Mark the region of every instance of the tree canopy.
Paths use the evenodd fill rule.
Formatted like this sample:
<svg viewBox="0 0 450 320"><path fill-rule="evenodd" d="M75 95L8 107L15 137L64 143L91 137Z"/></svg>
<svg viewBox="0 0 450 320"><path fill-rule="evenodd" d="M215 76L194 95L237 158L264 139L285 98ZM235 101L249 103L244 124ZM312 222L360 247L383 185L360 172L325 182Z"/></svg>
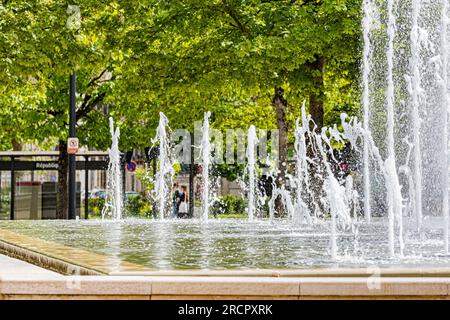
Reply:
<svg viewBox="0 0 450 320"><path fill-rule="evenodd" d="M194 120L201 120L204 110L212 111L212 126L220 129L233 128L247 128L251 123L261 128L275 128L279 125L273 102L275 88L282 88L286 106L286 120L291 128L299 114L302 101L307 100L312 109L317 101L324 114L322 121L327 124L337 121L340 111L355 113L359 104L358 71L360 28L360 0L210 0L180 0L104 1L82 0L76 2L79 10L69 7L70 1L52 0L29 2L22 0L3 0L0 9L0 145L5 150L28 141L37 141L48 146L67 137L69 74L77 70L77 97L78 133L84 146L106 149L108 142L107 117L111 115L118 121L123 133L121 144L125 148L145 146L154 134L160 110L168 116L172 127L192 129Z"/></svg>

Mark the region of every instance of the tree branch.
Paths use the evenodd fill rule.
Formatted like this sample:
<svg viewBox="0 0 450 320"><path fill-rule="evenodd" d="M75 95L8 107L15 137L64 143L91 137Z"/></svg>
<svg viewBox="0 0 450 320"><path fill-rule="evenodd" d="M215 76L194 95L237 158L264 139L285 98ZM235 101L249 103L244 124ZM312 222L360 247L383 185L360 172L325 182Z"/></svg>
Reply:
<svg viewBox="0 0 450 320"><path fill-rule="evenodd" d="M86 116L101 102L102 102L106 95L106 92L103 92L98 95L92 100L91 99L92 95L86 95L83 103L81 108L76 112L76 118L77 120L81 119Z"/></svg>
<svg viewBox="0 0 450 320"><path fill-rule="evenodd" d="M236 26L241 32L245 34L249 34L249 31L244 24L242 24L237 14L226 2L226 0L223 0L222 3L224 4L225 8L225 12L233 19L236 24ZM230 25L234 26L233 24Z"/></svg>
<svg viewBox="0 0 450 320"><path fill-rule="evenodd" d="M87 83L87 87L89 87L95 84L95 82L103 77L103 75L107 72L107 68L103 70L100 74L100 75L90 80L88 84Z"/></svg>

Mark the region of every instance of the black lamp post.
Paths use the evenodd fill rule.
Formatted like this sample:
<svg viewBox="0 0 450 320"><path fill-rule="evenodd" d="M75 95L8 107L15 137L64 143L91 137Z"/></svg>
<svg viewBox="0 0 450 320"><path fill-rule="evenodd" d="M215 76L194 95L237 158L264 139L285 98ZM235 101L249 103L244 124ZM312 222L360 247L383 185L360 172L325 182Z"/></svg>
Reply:
<svg viewBox="0 0 450 320"><path fill-rule="evenodd" d="M69 154L69 178L68 193L69 191L68 200L68 219L76 219L76 158L75 154ZM75 107L76 101L76 72L74 71L70 77L70 99L69 122L69 138L75 138L76 136L75 128L76 124L76 111Z"/></svg>

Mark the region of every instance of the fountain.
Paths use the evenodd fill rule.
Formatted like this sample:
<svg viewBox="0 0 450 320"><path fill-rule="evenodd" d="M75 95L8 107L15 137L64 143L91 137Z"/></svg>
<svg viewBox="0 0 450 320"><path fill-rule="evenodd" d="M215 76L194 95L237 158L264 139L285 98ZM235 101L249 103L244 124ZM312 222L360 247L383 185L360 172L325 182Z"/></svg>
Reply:
<svg viewBox="0 0 450 320"><path fill-rule="evenodd" d="M116 220L120 220L122 217L123 204L122 181L122 176L121 155L119 149L120 127L114 128L114 123L113 118L109 118L110 133L112 138L112 144L109 150L109 162L107 174L107 189L105 203L102 212L102 218L104 219L108 216Z"/></svg>
<svg viewBox="0 0 450 320"><path fill-rule="evenodd" d="M444 222L443 226L444 230L444 243L445 253L449 255L449 233L450 223L449 200L449 178L448 174L449 162L449 147L448 143L449 137L449 127L448 123L449 119L449 95L448 91L449 87L448 71L448 44L449 46L448 36L449 17L447 13L448 9L448 5L447 1L442 1L441 20L441 66L443 71L440 84L442 95L442 116L444 120L444 124L442 128L442 154L443 170L442 174L443 178L443 186L442 209L444 218Z"/></svg>
<svg viewBox="0 0 450 320"><path fill-rule="evenodd" d="M408 5L392 0L379 3L372 0L364 0L362 25L364 43L362 65L362 122L343 114L341 118L342 131L336 125L317 129L303 102L301 119L297 119L294 135L295 169L287 175L289 183L273 190L272 198L268 200L269 216L273 221L275 199L281 199L288 217L297 226L313 226L323 223L328 224L330 254L333 259L338 257L340 237L350 230L357 242L362 215L366 227L378 222L385 227L388 253L391 258L403 258L408 245L407 235L418 234L423 241L426 230L441 229L446 254L449 248L449 189L448 116L449 109L448 88L448 5L445 1L428 5L419 0L413 0ZM167 132L168 120L161 112L156 138L152 140L160 149L158 172L155 177L154 196L158 205L159 218L163 219L169 205L170 185L173 174L170 145ZM204 114L200 151L203 179L201 220L207 221L212 200L211 192L213 188L210 178L213 158L210 128L210 111ZM248 129L245 175L248 181L246 189L248 196L248 221L255 222L258 203L263 201L257 190L257 129L253 125ZM116 180L121 174L112 172L121 163L116 159L118 134L111 129L113 138L108 186L113 200L108 202L107 209L115 212L113 216L121 217L115 208L121 208L120 196ZM347 174L340 171L342 149L347 150L357 165ZM441 19L430 21L426 16L438 12ZM402 50L395 49L399 42L406 44Z"/></svg>
<svg viewBox="0 0 450 320"><path fill-rule="evenodd" d="M414 155L414 180L412 182L414 193L413 213L416 217L417 228L419 232L421 232L422 222L422 175L421 171L422 164L420 134L420 123L419 110L422 93L421 86L421 76L419 64L421 63L420 58L420 53L421 45L419 35L419 15L421 7L421 0L413 0L412 5L412 16L411 20L412 26L410 38L411 40L411 46L410 71L411 75L408 80L409 80L408 92L411 98L411 111Z"/></svg>
<svg viewBox="0 0 450 320"><path fill-rule="evenodd" d="M202 128L201 153L202 158L201 162L202 168L203 183L202 198L202 213L201 218L204 222L208 220L211 199L210 201L210 176L211 154L210 127L209 122L210 112L206 112L204 115L204 120Z"/></svg>
<svg viewBox="0 0 450 320"><path fill-rule="evenodd" d="M127 225L113 236L124 242L110 250L108 239L113 223L80 222L70 231L81 233L77 238L63 235L68 228L51 228L51 221L29 227L26 223L1 223L0 227L49 240L56 239L65 244L69 241L82 248L95 242L95 249L102 254L114 254L114 258L125 256L131 261L152 268L166 269L245 268L297 268L307 266L423 266L449 265L449 250L449 122L448 6L447 2L413 0L409 2L363 0L362 106L361 119L341 114L341 123L319 129L307 112L305 102L301 107L301 118L297 119L294 135L294 157L289 165L286 183L273 189L269 200L259 192L257 149L262 147L264 139L258 140L256 127L252 125L248 130L246 151L243 138L239 139L238 159L243 159L245 150L247 163L245 170L248 220L222 219L205 223L208 219L214 185L211 180L216 140L210 129L210 112L204 113L200 143L194 139L199 150L203 184L201 195L202 205L200 218L187 221L164 221L171 205L171 186L174 173L168 118L161 112L153 146L160 148L153 193L159 220L127 220ZM106 205L101 216L120 219L123 205L121 182L122 171L118 146L120 131L110 119L112 142L108 172ZM287 218L275 218L275 199L281 199ZM268 206L269 222L258 213ZM233 144L226 153L235 156ZM277 176L276 169L264 175Z"/></svg>
<svg viewBox="0 0 450 320"><path fill-rule="evenodd" d="M449 109L448 92L448 5L446 1L427 3L420 0L413 0L407 4L392 0L388 0L384 3L376 3L372 0L365 0L363 6L364 15L363 22L364 49L363 58L363 120L365 133L364 152L364 210L367 223L373 214L371 207L371 201L386 209L388 218L389 253L393 257L396 253L397 246L400 257L404 254L406 229L414 228L423 240L425 223L436 229L442 229L445 252L448 253L449 206L448 183L449 166L448 159L448 113ZM373 168L369 150L371 145L380 150L376 162L384 158L384 168ZM384 34L382 15L387 17L386 25L387 35ZM382 185L375 179L378 175L384 181L384 193ZM385 93L378 90L384 87ZM436 20L429 17L441 17ZM383 211L376 214L383 215Z"/></svg>
<svg viewBox="0 0 450 320"><path fill-rule="evenodd" d="M372 65L371 57L372 55L372 48L369 36L370 34L370 29L374 25L373 8L372 0L365 0L363 8L364 14L362 22L363 26L363 37L364 41L363 58L363 70L362 79L363 93L362 104L364 123L364 130L369 131L370 101L370 92L369 81L370 69ZM369 153L369 146L366 140L364 143L363 158L364 193L366 196L364 199L364 213L367 223L371 222L370 184Z"/></svg>
<svg viewBox="0 0 450 320"><path fill-rule="evenodd" d="M449 236L448 117L448 19L446 2L439 6L441 20L432 26L423 16L424 5L418 0L411 1L411 25L408 37L400 36L397 31L404 19L398 19L399 12L406 9L393 0L388 0L382 8L370 0L364 2L363 34L364 40L362 90L362 122L343 114L341 118L342 131L336 125L319 130L306 111L306 104L301 105L302 118L296 120L295 139L295 169L286 176L290 183L274 189L268 204L270 220L273 220L275 199L281 198L290 221L296 226L306 226L314 228L318 225L327 225L330 257L339 258L339 245L349 232L361 248L360 231L373 225L381 226L386 232L387 252L391 259L403 259L417 233L422 242L427 231L441 229L445 254L449 252ZM174 172L171 157L171 147L167 133L168 119L161 112L157 135L152 141L160 149L158 170L153 193L158 205L159 218L163 219L169 206L170 186ZM200 149L203 179L201 220L207 221L212 200L210 174L213 161L209 119L211 113L205 112ZM257 190L257 169L256 152L258 144L256 129L253 125L248 129L246 156L247 160L246 173L248 180L248 221L256 223L256 212L260 199ZM104 215L110 210L113 217L120 218L122 209L120 189L120 160L117 144L119 133L111 124L112 144L108 177L109 198ZM353 161L363 164L352 169L350 174L343 174L340 170L342 149L351 152ZM409 41L408 50L395 50L396 41ZM386 36L380 38L383 23L379 17L386 15ZM375 66L381 63L386 65L385 73ZM423 66L424 62L433 66L432 72ZM435 112L435 105L439 105L439 112ZM364 224L358 219L364 215Z"/></svg>
<svg viewBox="0 0 450 320"><path fill-rule="evenodd" d="M314 216L312 217L311 213L306 203L308 202L308 198L311 193L310 181L308 171L308 166L307 143L306 141L307 137L310 132L308 127L309 123L309 120L306 113L305 101L302 106L302 124L299 123L300 119L296 120L295 139L296 165L296 174L293 180L296 192L295 196L296 202L294 218L301 222L306 220L307 223L312 223L312 218L317 217L318 205L316 200L312 198L312 206L310 206L314 211Z"/></svg>
<svg viewBox="0 0 450 320"><path fill-rule="evenodd" d="M164 113L160 112L160 117L158 126L156 131L156 135L152 140L153 147L158 146L159 153L158 162L158 170L154 178L154 188L152 192L152 196L157 204L159 219L164 219L171 203L169 199L171 195L171 190L172 180L174 173L173 165L171 155L171 151L170 140L167 132L168 120Z"/></svg>
<svg viewBox="0 0 450 320"><path fill-rule="evenodd" d="M255 169L256 159L256 150L258 143L258 138L256 134L256 130L255 126L251 125L248 131L247 145L247 149L246 153L247 157L247 162L248 186L248 218L251 222L253 220L256 212L256 208L257 204L256 199L256 173Z"/></svg>

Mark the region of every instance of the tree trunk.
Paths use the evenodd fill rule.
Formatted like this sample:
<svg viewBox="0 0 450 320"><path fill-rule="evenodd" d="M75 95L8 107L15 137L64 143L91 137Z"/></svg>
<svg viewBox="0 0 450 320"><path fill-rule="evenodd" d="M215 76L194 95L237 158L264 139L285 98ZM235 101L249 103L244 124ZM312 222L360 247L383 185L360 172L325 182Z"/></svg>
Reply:
<svg viewBox="0 0 450 320"><path fill-rule="evenodd" d="M287 171L287 166L288 148L287 144L288 140L288 126L286 117L287 101L284 97L284 90L280 87L275 88L274 96L272 101L272 105L276 111L277 123L277 127L279 131L279 139L278 162L278 172L276 180L276 186L279 188L286 183L285 182ZM275 214L278 216L282 216L285 212L283 203L280 195L275 201Z"/></svg>
<svg viewBox="0 0 450 320"><path fill-rule="evenodd" d="M59 146L58 169L58 184L57 200L57 204L56 219L68 219L68 163L67 142L64 140L59 140Z"/></svg>
<svg viewBox="0 0 450 320"><path fill-rule="evenodd" d="M309 101L310 106L309 111L313 120L317 126L317 130L319 133L323 126L324 120L324 81L323 74L325 63L325 59L321 57L316 57L315 61L309 65L313 75L313 89L310 94Z"/></svg>
<svg viewBox="0 0 450 320"><path fill-rule="evenodd" d="M21 151L22 149L22 144L20 143L15 139L12 140L13 151Z"/></svg>

